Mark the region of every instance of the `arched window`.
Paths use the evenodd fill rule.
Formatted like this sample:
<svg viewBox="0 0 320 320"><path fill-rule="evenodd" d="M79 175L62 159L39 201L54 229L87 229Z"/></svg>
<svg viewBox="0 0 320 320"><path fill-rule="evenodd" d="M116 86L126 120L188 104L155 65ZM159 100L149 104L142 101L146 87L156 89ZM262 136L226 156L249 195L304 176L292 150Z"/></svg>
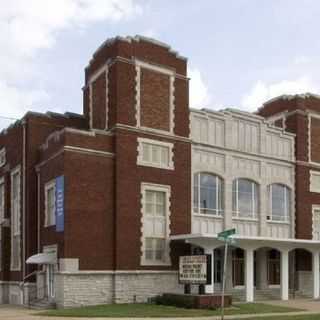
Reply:
<svg viewBox="0 0 320 320"><path fill-rule="evenodd" d="M198 173L194 175L194 197L193 201L194 205L194 212L196 213L217 215L221 216L223 207L222 204L222 179L215 175L204 173Z"/></svg>
<svg viewBox="0 0 320 320"><path fill-rule="evenodd" d="M277 221L281 221L285 222L289 221L290 211L290 190L287 186L280 184L273 184L269 186L270 213L267 217L268 220Z"/></svg>
<svg viewBox="0 0 320 320"><path fill-rule="evenodd" d="M233 216L241 218L257 218L259 210L259 205L258 184L248 179L244 179L240 178L242 179L237 179L233 181Z"/></svg>

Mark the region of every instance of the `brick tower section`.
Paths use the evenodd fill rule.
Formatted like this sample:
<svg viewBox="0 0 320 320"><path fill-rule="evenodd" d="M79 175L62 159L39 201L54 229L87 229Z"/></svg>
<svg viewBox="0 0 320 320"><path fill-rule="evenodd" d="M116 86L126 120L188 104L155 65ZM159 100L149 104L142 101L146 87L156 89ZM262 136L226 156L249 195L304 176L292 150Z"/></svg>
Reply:
<svg viewBox="0 0 320 320"><path fill-rule="evenodd" d="M170 244L172 265L162 266L146 266L140 263L143 250L142 183L167 186L171 189L169 212L170 216L169 225L170 235L187 233L191 233L191 144L189 138L189 118L187 64L185 58L181 57L168 46L162 43L142 37L116 38L104 43L95 53L85 73L84 102L84 114L93 130L110 132L115 137L115 220L114 224L115 236L114 265L116 270L161 269L177 269L178 256L187 249L182 245ZM171 169L138 164L140 139L149 139L155 142L172 145L172 157L173 165Z"/></svg>
<svg viewBox="0 0 320 320"><path fill-rule="evenodd" d="M282 127L287 131L296 134L295 146L296 166L296 193L295 197L296 209L296 219L295 223L296 229L296 238L305 239L312 239L313 235L313 213L312 207L320 204L320 193L312 192L310 186L312 172L320 172L320 146L319 142L320 124L320 97L310 94L305 95L285 96L277 98L269 102L265 103L263 107L259 109L258 113L263 116L270 119L275 119L275 125Z"/></svg>

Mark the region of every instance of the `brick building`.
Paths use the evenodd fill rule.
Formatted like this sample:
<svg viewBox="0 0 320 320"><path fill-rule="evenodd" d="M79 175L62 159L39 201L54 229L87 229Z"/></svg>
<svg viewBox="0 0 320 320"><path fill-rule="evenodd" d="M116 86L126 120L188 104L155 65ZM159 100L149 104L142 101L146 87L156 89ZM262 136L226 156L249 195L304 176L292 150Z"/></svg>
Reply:
<svg viewBox="0 0 320 320"><path fill-rule="evenodd" d="M319 297L320 205L317 194L320 190L320 148L316 137L320 126L320 99L312 95L284 97L268 102L255 114L228 109L219 112L189 109L188 96L187 60L167 45L151 39L137 36L107 40L94 54L85 71L85 84L83 90L83 115L30 112L0 134L0 303L20 304L43 298L63 307L102 303L143 301L162 292L183 292L183 287L178 282L178 257L199 250L211 254L213 283L205 287L208 293L218 292L221 288L222 249L216 233L231 227L237 230L237 242L230 252L227 289L236 298L250 301L272 294L287 300L291 293Z"/></svg>

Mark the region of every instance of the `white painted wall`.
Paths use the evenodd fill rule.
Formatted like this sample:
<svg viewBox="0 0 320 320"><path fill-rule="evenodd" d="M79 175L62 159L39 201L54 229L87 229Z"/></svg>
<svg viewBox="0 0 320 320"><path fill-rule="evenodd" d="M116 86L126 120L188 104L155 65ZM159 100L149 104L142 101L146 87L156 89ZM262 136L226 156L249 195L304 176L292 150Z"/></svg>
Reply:
<svg viewBox="0 0 320 320"><path fill-rule="evenodd" d="M295 207L294 142L294 135L286 132L269 124L262 117L245 112L228 109L220 112L197 110L191 111L191 137L193 141L192 154L192 173L206 172L218 175L224 180L224 216L219 218L201 214L192 214L192 233L210 233L215 234L226 228L236 227L238 234L245 236L260 236L276 238L294 238ZM260 200L260 214L257 220L232 219L232 181L237 178L250 178L259 184ZM268 186L273 183L281 183L291 188L291 215L289 223L278 223L267 221L267 217L270 213L268 194Z"/></svg>

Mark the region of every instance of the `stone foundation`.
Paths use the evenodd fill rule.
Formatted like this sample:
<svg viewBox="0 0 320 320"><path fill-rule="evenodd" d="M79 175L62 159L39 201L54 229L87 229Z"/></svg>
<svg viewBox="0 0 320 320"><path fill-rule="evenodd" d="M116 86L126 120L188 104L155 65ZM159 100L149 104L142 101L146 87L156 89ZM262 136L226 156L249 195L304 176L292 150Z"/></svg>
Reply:
<svg viewBox="0 0 320 320"><path fill-rule="evenodd" d="M26 283L24 286L24 292L22 292L22 290L20 286L20 282L8 281L4 281L0 282L0 304L3 304L22 305L24 300L26 303L29 299L29 295L31 296L36 294L36 285L32 283Z"/></svg>
<svg viewBox="0 0 320 320"><path fill-rule="evenodd" d="M165 292L176 293L183 293L183 286L178 284L178 272L164 271L129 271L107 272L93 272L82 271L73 273L64 272L56 274L55 288L56 292L56 302L58 308L73 307L88 305L93 305L113 303L121 303L146 302L150 298Z"/></svg>

